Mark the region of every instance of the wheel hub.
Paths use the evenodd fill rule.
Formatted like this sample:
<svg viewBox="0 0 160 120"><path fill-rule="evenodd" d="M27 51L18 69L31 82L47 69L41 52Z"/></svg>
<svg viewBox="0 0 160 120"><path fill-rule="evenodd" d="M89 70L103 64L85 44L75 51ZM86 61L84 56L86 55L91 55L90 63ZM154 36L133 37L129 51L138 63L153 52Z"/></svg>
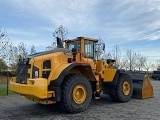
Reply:
<svg viewBox="0 0 160 120"><path fill-rule="evenodd" d="M73 89L73 93L72 94L74 102L78 104L82 104L85 100L87 96L87 94L86 89L84 85L78 85Z"/></svg>
<svg viewBox="0 0 160 120"><path fill-rule="evenodd" d="M125 81L123 84L123 90L122 90L124 95L129 95L131 87L130 89L130 85L128 81Z"/></svg>

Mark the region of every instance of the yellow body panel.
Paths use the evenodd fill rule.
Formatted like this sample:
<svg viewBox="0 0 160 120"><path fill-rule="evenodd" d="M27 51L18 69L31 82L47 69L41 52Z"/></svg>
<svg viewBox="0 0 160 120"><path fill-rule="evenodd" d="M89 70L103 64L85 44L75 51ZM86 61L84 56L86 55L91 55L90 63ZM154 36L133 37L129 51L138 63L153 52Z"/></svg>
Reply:
<svg viewBox="0 0 160 120"><path fill-rule="evenodd" d="M57 79L61 72L72 63L68 63L68 58L70 57L71 59L71 56L69 55L64 55L64 53L62 52L55 52L57 53L53 53L45 55L39 56L34 58L34 66L40 69L39 74L40 77L42 77L42 72L45 71L51 71L47 81L49 85L50 81L50 80L54 80ZM43 69L43 64L41 63L46 60L51 60L51 69ZM31 73L33 72L28 72Z"/></svg>
<svg viewBox="0 0 160 120"><path fill-rule="evenodd" d="M102 60L97 60L96 63L96 70L97 72L101 72L102 70Z"/></svg>
<svg viewBox="0 0 160 120"><path fill-rule="evenodd" d="M114 80L115 75L117 71L116 69L107 69L104 71L103 80L104 78L104 82L110 82Z"/></svg>
<svg viewBox="0 0 160 120"><path fill-rule="evenodd" d="M62 71L70 65L73 63L67 63L69 64L65 63L63 64L62 64L54 71L53 72L51 75L51 79L54 80L58 78Z"/></svg>
<svg viewBox="0 0 160 120"><path fill-rule="evenodd" d="M85 39L81 38L81 47L82 59L84 56L84 52L85 54L84 47L84 40Z"/></svg>
<svg viewBox="0 0 160 120"><path fill-rule="evenodd" d="M54 92L48 92L48 86L47 79L42 78L32 79L28 79L27 84L20 84L15 82L15 78L11 78L13 79L10 82L10 88L9 86L10 90L11 90L22 95L35 99L44 99L54 96Z"/></svg>
<svg viewBox="0 0 160 120"><path fill-rule="evenodd" d="M96 69L96 67L93 60L89 58L82 58L82 62L84 62L89 63L92 69Z"/></svg>
<svg viewBox="0 0 160 120"><path fill-rule="evenodd" d="M81 72L81 71L80 67L76 67L72 68L71 70L69 70L67 74L80 74Z"/></svg>

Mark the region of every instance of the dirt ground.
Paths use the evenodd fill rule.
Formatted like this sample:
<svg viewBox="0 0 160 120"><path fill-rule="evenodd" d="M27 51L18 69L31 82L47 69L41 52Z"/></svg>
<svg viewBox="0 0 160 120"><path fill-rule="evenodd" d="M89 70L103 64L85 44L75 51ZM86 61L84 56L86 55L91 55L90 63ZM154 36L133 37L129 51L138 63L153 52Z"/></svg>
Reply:
<svg viewBox="0 0 160 120"><path fill-rule="evenodd" d="M7 87L7 77L5 76L0 76L0 88L4 88ZM8 77L8 85L9 83L9 79L10 81L11 77Z"/></svg>
<svg viewBox="0 0 160 120"><path fill-rule="evenodd" d="M5 76L0 76L0 83L6 83L7 81L7 77ZM8 77L8 80L12 79L10 78L12 77Z"/></svg>
<svg viewBox="0 0 160 120"><path fill-rule="evenodd" d="M96 120L159 120L160 118L160 81L154 80L150 81L152 82L154 89L154 98L147 99L143 100L139 99L134 99L132 98L129 102L125 103L118 103L112 102L108 95L102 95L100 100L92 100L91 104L87 110L81 113L73 114L65 113L59 110L58 106L56 104L54 105L50 105L46 106L35 103L31 101L27 100L23 97L19 95L15 95L7 96L0 97L0 119L3 120L45 120Z"/></svg>

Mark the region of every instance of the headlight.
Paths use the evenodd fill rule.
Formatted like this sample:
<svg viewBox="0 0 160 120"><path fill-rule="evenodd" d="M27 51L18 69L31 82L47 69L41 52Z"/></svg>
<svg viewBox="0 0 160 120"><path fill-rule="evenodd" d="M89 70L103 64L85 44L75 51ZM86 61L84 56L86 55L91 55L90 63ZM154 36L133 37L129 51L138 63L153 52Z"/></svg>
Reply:
<svg viewBox="0 0 160 120"><path fill-rule="evenodd" d="M35 78L38 78L38 71L35 71Z"/></svg>

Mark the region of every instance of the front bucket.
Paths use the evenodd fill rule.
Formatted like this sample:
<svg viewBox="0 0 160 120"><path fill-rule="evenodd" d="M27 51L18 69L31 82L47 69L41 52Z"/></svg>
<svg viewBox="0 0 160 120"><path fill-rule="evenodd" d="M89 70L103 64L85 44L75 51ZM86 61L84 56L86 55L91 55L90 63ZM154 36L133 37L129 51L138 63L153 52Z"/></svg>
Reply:
<svg viewBox="0 0 160 120"><path fill-rule="evenodd" d="M135 98L143 99L150 98L154 96L153 93L153 87L149 79L148 75L137 73L131 73L133 74L129 74L133 82L133 92L132 97Z"/></svg>

